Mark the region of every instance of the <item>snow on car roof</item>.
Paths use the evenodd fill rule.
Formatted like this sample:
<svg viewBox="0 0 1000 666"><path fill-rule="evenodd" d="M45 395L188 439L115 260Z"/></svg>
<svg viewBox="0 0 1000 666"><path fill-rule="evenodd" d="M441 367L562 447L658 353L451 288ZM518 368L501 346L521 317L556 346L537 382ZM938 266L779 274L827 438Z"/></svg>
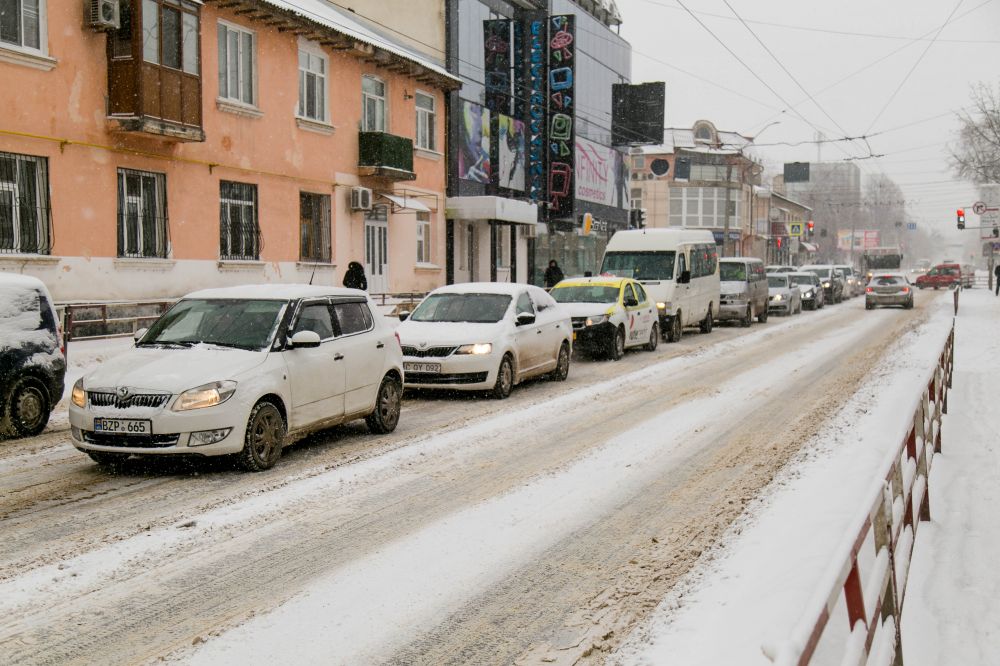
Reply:
<svg viewBox="0 0 1000 666"><path fill-rule="evenodd" d="M310 297L333 296L367 296L363 291L340 287L299 284L258 284L229 287L204 289L187 294L184 298L223 299L274 299L285 300Z"/></svg>
<svg viewBox="0 0 1000 666"><path fill-rule="evenodd" d="M459 294L476 293L482 293L501 294L514 296L518 295L524 290L531 285L516 283L478 282L470 282L448 285L437 288L432 293L455 293Z"/></svg>
<svg viewBox="0 0 1000 666"><path fill-rule="evenodd" d="M612 276L592 276L590 277L584 277L568 278L557 284L554 288L578 285L594 285L614 287L619 287L626 281L630 282L634 281L630 278Z"/></svg>
<svg viewBox="0 0 1000 666"><path fill-rule="evenodd" d="M6 287L26 289L41 289L47 292L44 283L39 279L34 277L16 273L0 272L0 289Z"/></svg>

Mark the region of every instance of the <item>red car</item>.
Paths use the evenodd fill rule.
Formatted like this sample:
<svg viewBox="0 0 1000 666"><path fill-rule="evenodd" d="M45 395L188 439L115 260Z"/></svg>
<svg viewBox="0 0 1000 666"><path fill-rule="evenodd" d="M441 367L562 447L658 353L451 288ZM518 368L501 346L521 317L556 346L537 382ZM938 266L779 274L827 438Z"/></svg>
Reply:
<svg viewBox="0 0 1000 666"><path fill-rule="evenodd" d="M943 264L939 264L930 269L926 274L918 276L915 283L917 287L921 289L930 288L938 289L943 287L948 288L956 285L960 285L962 281L962 273L960 265L956 263L947 263Z"/></svg>

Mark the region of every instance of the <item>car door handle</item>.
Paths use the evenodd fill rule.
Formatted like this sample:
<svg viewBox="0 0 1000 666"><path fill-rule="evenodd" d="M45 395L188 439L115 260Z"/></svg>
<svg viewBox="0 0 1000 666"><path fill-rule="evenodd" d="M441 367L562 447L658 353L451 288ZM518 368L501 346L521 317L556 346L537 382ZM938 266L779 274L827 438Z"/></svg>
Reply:
<svg viewBox="0 0 1000 666"><path fill-rule="evenodd" d="M338 353L336 353L333 358L334 361L338 361L343 359L344 357L342 354Z"/></svg>
<svg viewBox="0 0 1000 666"><path fill-rule="evenodd" d="M377 349L381 349L385 347L384 343L380 342L378 342L378 343L376 346Z"/></svg>

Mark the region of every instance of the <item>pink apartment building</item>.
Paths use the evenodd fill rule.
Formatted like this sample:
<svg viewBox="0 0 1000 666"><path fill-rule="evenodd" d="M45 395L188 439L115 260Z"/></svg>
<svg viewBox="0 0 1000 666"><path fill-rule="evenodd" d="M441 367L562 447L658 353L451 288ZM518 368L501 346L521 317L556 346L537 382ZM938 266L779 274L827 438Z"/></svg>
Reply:
<svg viewBox="0 0 1000 666"><path fill-rule="evenodd" d="M365 264L370 292L424 291L445 283L445 94L460 84L439 63L406 47L346 11L319 0L0 0L0 270L28 273L44 280L59 301L165 298L208 286L271 281L339 284L350 260Z"/></svg>

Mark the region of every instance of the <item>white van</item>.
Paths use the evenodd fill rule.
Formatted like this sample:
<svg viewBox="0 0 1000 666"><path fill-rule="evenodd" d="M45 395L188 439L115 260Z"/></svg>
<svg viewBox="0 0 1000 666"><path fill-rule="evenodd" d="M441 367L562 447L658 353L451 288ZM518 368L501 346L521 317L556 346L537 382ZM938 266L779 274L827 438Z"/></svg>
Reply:
<svg viewBox="0 0 1000 666"><path fill-rule="evenodd" d="M601 272L639 280L657 305L661 332L669 343L680 339L683 327L698 326L703 333L710 333L719 313L720 287L717 247L712 232L681 229L645 229L619 231L610 239L604 254Z"/></svg>

